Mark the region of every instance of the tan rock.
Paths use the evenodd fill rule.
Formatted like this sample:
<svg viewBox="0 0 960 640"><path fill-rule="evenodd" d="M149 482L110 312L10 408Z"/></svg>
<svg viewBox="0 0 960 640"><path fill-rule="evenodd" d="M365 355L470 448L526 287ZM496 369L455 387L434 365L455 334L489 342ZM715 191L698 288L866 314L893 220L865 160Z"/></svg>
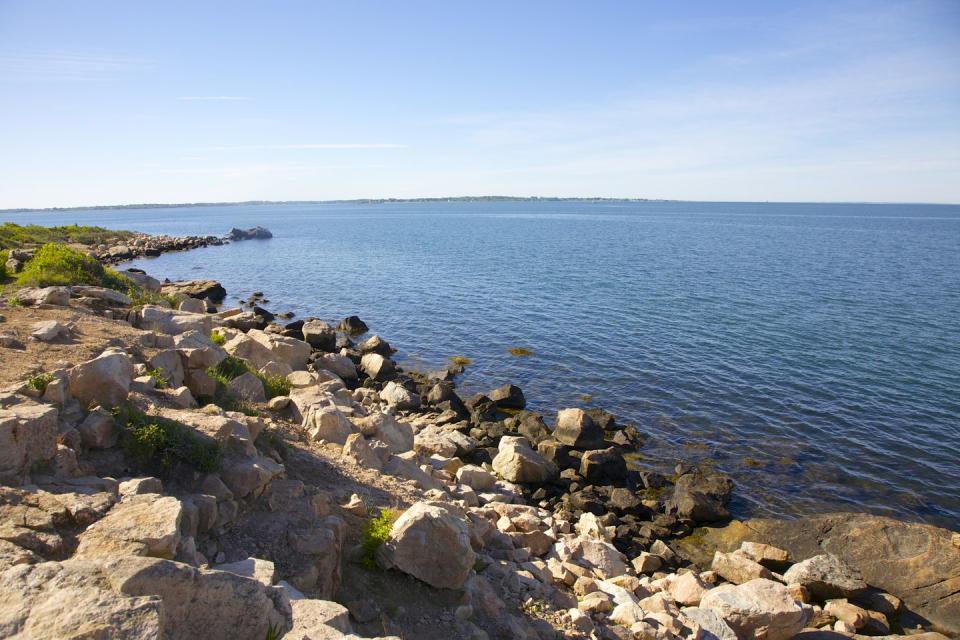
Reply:
<svg viewBox="0 0 960 640"><path fill-rule="evenodd" d="M711 569L728 581L738 585L759 578L772 579L774 574L739 550L731 553L725 553L718 551L714 554Z"/></svg>
<svg viewBox="0 0 960 640"><path fill-rule="evenodd" d="M530 447L528 442L524 437L503 436L500 441L497 454L492 463L493 469L502 477L510 482L527 483L542 483L558 477L559 472L557 465L545 458Z"/></svg>
<svg viewBox="0 0 960 640"><path fill-rule="evenodd" d="M69 380L70 392L84 407L96 404L106 407L117 406L126 399L134 374L132 361L129 355L119 350L109 349L94 359L73 367L69 371Z"/></svg>
<svg viewBox="0 0 960 640"><path fill-rule="evenodd" d="M35 403L17 396L0 396L0 481L18 483L24 479L34 465L47 462L53 459L57 454L58 411L54 406Z"/></svg>
<svg viewBox="0 0 960 640"><path fill-rule="evenodd" d="M180 538L180 526L182 506L177 498L148 494L133 496L115 505L105 517L89 526L79 537L79 543L75 558L99 558L120 555L150 556L161 558L174 558Z"/></svg>
<svg viewBox="0 0 960 640"><path fill-rule="evenodd" d="M763 636L769 640L787 640L802 630L811 613L795 601L785 586L771 580L759 578L737 586L731 585L722 585L708 591L701 600L700 608L716 610L730 627L742 638Z"/></svg>
<svg viewBox="0 0 960 640"><path fill-rule="evenodd" d="M435 504L420 502L415 504L402 514L393 525L388 539L377 552L377 559L385 568L395 568L411 575L437 588L459 589L473 568L475 555L470 543L470 538L467 522L445 507Z"/></svg>

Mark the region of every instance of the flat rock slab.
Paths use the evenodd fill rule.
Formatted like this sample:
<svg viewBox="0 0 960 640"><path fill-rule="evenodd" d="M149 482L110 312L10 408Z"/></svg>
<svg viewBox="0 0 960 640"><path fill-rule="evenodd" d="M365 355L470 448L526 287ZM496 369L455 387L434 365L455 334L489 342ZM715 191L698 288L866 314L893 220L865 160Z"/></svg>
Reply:
<svg viewBox="0 0 960 640"><path fill-rule="evenodd" d="M952 632L960 632L960 548L952 543L953 532L929 525L902 522L894 519L866 514L838 513L789 520L755 519L744 522L735 521L723 527L702 529L696 535L678 542L678 550L688 559L702 566L708 566L715 550L733 551L744 541L762 542L787 550L796 562L826 553L833 554L858 571L868 585L884 590L902 599L909 609Z"/></svg>

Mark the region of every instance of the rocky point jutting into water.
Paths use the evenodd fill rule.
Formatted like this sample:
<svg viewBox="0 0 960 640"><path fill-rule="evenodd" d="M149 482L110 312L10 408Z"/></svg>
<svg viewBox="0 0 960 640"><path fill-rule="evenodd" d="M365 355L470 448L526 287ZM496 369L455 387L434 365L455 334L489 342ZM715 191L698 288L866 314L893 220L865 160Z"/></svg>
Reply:
<svg viewBox="0 0 960 640"><path fill-rule="evenodd" d="M217 281L164 282L141 271L122 271L153 303L135 305L130 293L93 285L11 288L0 318L0 636L18 638L324 639L349 637L470 638L807 639L884 637L903 633L929 640L960 632L960 533L863 514L816 515L792 521L731 521L727 508L736 480L710 468L680 465L672 477L632 468L624 457L642 442L638 430L600 409L561 408L550 417L527 411L523 390L509 383L483 394L461 398L454 384L459 368L424 373L405 370L392 359L393 347L355 315L332 324L313 317L280 323L260 291L242 308L220 309L226 293ZM89 248L104 263L158 249L213 245L215 239L152 239L147 235L123 246ZM256 228L243 236L269 237Z"/></svg>

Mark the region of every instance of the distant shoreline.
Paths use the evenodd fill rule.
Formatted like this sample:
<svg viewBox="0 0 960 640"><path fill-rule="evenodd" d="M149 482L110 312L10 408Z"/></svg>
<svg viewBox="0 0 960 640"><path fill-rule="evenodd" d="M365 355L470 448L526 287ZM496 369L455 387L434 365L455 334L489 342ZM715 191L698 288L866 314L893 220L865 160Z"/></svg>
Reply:
<svg viewBox="0 0 960 640"><path fill-rule="evenodd" d="M508 202L561 202L612 203L673 202L746 204L865 205L958 206L960 203L890 202L848 201L835 202L831 201L753 201L691 200L660 198L565 197L533 196L456 196L451 197L397 198L371 198L316 200L260 200L225 202L142 203L59 207L27 207L0 209L0 214L17 213L101 210L184 208L195 207L269 205L369 204L415 203Z"/></svg>

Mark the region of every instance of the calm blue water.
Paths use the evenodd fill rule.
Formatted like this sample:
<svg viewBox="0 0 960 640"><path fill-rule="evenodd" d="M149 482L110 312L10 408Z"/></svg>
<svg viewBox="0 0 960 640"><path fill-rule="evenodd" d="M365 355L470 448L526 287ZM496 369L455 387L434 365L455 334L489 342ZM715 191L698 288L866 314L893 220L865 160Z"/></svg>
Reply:
<svg viewBox="0 0 960 640"><path fill-rule="evenodd" d="M642 451L644 464L666 469L680 459L706 458L733 475L739 487L734 508L739 515L788 514L850 509L902 516L960 528L960 210L959 206L693 203L428 203L244 206L0 215L9 220L47 224L76 222L168 234L223 234L232 226L266 225L276 237L136 262L158 278L218 278L235 298L264 290L273 309L335 320L354 312L401 350L400 359L424 368L440 366L455 353L475 360L460 384L468 393L511 381L523 387L533 408L547 412L584 403L583 394L651 436ZM534 357L518 358L506 353L512 345L532 349Z"/></svg>

